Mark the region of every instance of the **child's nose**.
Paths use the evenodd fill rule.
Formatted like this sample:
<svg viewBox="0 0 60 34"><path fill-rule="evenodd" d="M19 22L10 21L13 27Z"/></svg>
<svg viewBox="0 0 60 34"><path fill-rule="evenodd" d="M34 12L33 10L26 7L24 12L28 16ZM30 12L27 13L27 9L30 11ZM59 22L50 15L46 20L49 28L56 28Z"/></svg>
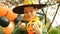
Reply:
<svg viewBox="0 0 60 34"><path fill-rule="evenodd" d="M29 17L31 14L29 11L28 13Z"/></svg>

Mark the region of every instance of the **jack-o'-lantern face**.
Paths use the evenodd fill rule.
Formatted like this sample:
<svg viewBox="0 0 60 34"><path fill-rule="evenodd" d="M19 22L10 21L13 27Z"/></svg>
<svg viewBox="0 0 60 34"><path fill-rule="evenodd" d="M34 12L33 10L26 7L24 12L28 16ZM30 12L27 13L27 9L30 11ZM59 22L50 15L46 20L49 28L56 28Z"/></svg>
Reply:
<svg viewBox="0 0 60 34"><path fill-rule="evenodd" d="M34 25L38 24L39 28L41 28L41 24L38 17L35 18L31 21L27 23L27 28L28 34L34 34L34 29L35 31L34 26Z"/></svg>
<svg viewBox="0 0 60 34"><path fill-rule="evenodd" d="M27 30L29 34L34 34L33 30L35 30L31 27L35 24L30 24L30 22L27 26Z"/></svg>

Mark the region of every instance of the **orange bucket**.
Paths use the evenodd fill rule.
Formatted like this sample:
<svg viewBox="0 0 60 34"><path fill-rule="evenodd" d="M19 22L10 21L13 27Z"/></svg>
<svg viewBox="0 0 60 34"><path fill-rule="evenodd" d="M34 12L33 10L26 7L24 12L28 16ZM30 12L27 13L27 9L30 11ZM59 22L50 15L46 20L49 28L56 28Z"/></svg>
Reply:
<svg viewBox="0 0 60 34"><path fill-rule="evenodd" d="M14 29L14 23L12 22L10 22L9 26L3 28L3 32L6 34L12 34L12 33Z"/></svg>

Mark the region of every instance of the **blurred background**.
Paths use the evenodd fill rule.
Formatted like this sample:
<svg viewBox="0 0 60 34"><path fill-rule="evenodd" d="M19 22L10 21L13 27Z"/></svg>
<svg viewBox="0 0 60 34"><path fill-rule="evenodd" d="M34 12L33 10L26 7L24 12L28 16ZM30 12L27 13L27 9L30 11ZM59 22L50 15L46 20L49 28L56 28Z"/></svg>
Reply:
<svg viewBox="0 0 60 34"><path fill-rule="evenodd" d="M45 15L45 19L46 17L50 20L49 21L48 23L45 23L47 27L48 33L49 34L60 34L60 0L35 0L41 3L42 4L47 4L47 6L43 8L42 8ZM0 3L5 4L3 5L8 8L12 8L13 9L15 7L20 5L24 0L0 0ZM2 27L0 25L0 34L4 34L2 30ZM39 13L42 13L42 10L40 9L41 12ZM1 5L2 4L0 4L0 5Z"/></svg>

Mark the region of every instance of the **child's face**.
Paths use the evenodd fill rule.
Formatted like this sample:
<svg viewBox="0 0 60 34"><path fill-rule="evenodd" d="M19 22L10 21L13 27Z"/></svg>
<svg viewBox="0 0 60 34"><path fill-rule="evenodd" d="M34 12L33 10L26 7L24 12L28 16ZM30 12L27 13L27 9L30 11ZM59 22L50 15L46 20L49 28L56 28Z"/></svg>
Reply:
<svg viewBox="0 0 60 34"><path fill-rule="evenodd" d="M36 16L36 12L34 8L35 7L25 7L24 10L24 15L26 18L31 20L32 19Z"/></svg>

